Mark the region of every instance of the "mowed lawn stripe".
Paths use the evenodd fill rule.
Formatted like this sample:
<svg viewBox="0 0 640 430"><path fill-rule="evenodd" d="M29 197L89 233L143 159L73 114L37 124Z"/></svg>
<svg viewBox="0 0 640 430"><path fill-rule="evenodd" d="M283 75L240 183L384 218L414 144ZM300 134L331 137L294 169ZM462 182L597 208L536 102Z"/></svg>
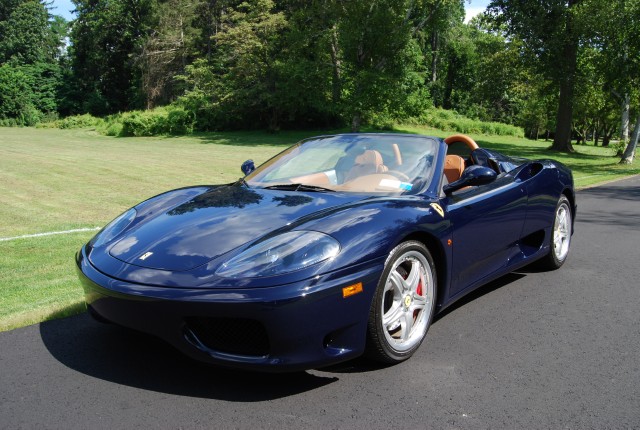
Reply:
<svg viewBox="0 0 640 430"><path fill-rule="evenodd" d="M10 241L22 239L35 238L47 236L66 234L71 234L80 232L95 231L99 230L101 227L93 227L91 228L82 228L62 231L46 232L41 233L29 234L19 236L4 238L0 238L0 242L6 241Z"/></svg>
<svg viewBox="0 0 640 430"><path fill-rule="evenodd" d="M203 140L196 137L174 138L131 138L123 139L101 136L87 130L58 130L23 128L1 128L0 134L0 183L3 191L0 195L0 237L16 236L36 232L75 229L93 225L102 225L133 204L164 191L178 187L200 184L218 184L232 181L241 176L239 165L247 158L252 158L258 163L265 161L293 141L289 137L281 146L249 145L203 144Z"/></svg>

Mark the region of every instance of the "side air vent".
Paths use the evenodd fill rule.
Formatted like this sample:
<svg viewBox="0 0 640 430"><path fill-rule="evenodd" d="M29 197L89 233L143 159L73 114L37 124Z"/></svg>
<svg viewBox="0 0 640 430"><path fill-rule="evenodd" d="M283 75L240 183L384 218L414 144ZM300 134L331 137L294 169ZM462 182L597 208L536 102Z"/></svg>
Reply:
<svg viewBox="0 0 640 430"><path fill-rule="evenodd" d="M521 239L520 245L521 250L526 257L533 254L541 248L544 242L545 236L544 230L540 230L535 232L528 235Z"/></svg>
<svg viewBox="0 0 640 430"><path fill-rule="evenodd" d="M537 162L533 162L524 166L521 170L517 175L517 178L524 181L534 177L543 170L543 165Z"/></svg>

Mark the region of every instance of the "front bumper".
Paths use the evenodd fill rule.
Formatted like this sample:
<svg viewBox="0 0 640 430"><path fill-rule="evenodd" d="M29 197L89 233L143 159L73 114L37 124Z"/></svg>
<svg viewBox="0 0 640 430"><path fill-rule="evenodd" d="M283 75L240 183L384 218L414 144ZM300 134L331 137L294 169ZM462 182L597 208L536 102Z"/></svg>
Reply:
<svg viewBox="0 0 640 430"><path fill-rule="evenodd" d="M169 288L136 284L115 279L104 274L91 264L83 249L77 254L77 267L89 310L99 318L160 337L191 357L201 361L227 366L267 371L293 371L324 366L355 358L364 352L369 309L384 263L384 258L291 284L260 288L228 289L197 289ZM361 281L364 292L343 299L342 288Z"/></svg>

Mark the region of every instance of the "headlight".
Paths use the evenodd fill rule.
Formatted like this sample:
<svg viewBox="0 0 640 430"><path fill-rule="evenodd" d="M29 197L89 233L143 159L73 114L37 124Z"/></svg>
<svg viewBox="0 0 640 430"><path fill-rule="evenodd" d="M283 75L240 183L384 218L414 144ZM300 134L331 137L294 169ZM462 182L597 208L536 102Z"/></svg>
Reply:
<svg viewBox="0 0 640 430"><path fill-rule="evenodd" d="M332 237L322 233L310 231L292 231L277 236L260 243L246 250L222 265L215 273L220 276L232 278L245 277L258 277L282 274L293 272L334 257L340 252L340 244Z"/></svg>
<svg viewBox="0 0 640 430"><path fill-rule="evenodd" d="M131 208L116 218L108 224L99 232L95 235L93 239L89 242L89 246L96 247L104 245L111 241L127 227L133 220L136 216L136 209Z"/></svg>

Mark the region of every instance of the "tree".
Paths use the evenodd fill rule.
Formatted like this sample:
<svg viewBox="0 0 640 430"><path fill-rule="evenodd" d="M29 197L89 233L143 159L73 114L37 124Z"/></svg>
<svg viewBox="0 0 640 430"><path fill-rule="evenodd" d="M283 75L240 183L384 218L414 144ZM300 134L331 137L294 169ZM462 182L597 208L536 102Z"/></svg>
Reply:
<svg viewBox="0 0 640 430"><path fill-rule="evenodd" d="M448 77L449 82L453 75L449 74L452 68L450 55L455 56L457 51L451 44L455 42L460 35L465 13L463 1L447 1L445 2L432 2L429 19L425 23L423 28L415 33L415 37L423 52L429 69L428 81L431 97L435 106L444 106L451 101L446 99L445 90L447 80L443 76Z"/></svg>
<svg viewBox="0 0 640 430"><path fill-rule="evenodd" d="M136 57L136 61L141 71L141 84L146 100L146 108L150 109L159 104L165 104L175 99L177 91L174 76L183 74L187 64L192 61L195 53L194 45L196 36L198 32L193 23L198 18L195 14L198 4L192 0L165 0L159 3L155 13L154 22L149 35L142 45L142 50Z"/></svg>
<svg viewBox="0 0 640 430"><path fill-rule="evenodd" d="M13 0L5 2L0 8L0 119L10 119L21 125L34 125L46 115L55 115L57 108L57 94L60 81L60 68L58 62L67 28L66 21L60 17L49 17L46 4L38 0Z"/></svg>
<svg viewBox="0 0 640 430"><path fill-rule="evenodd" d="M640 86L640 0L613 0L605 3L597 0L585 0L585 6L581 18L586 23L587 35L590 44L598 50L599 58L598 66L599 72L605 81L605 85L618 100L621 104L620 127L621 140L626 143L628 135L630 107L633 103L640 106L640 98L637 90ZM632 163L637 145L637 132L638 127L634 127L634 135L622 155L621 164Z"/></svg>
<svg viewBox="0 0 640 430"><path fill-rule="evenodd" d="M19 3L8 13L6 20L0 21L0 64L9 62L11 60L16 64L31 64L44 61L52 54L48 50L49 33L48 14L44 4L37 0L27 0Z"/></svg>
<svg viewBox="0 0 640 430"><path fill-rule="evenodd" d="M640 114L638 114L635 124L631 139L624 152L621 159L620 164L631 164L633 161L638 143L640 139Z"/></svg>
<svg viewBox="0 0 640 430"><path fill-rule="evenodd" d="M71 100L71 108L77 112L87 112L97 115L113 113L143 106L143 99L140 82L140 70L135 63L136 54L140 51L149 31L149 27L155 4L152 0L73 0L78 18L74 21L70 37L72 46L69 51L71 59L72 80L68 82L67 95Z"/></svg>
<svg viewBox="0 0 640 430"><path fill-rule="evenodd" d="M438 8L459 5L459 0L374 0L369 2L348 2L334 1L331 7L335 10L336 24L336 39L338 50L338 59L341 65L342 109L351 120L352 131L358 131L364 118L374 112L384 113L401 108L412 110L402 99L417 101L426 99L427 95L423 93L416 97L415 91L420 90L422 86L416 74L424 74L420 49L416 41L416 36L433 18Z"/></svg>
<svg viewBox="0 0 640 430"><path fill-rule="evenodd" d="M607 85L604 76L598 71L598 62L601 54L599 50L587 45L581 52L578 59L578 66L581 71L576 83L576 93L574 107L574 120L573 118L574 130L578 144L585 143L590 133L594 134L594 141L602 118L608 115L604 111L611 108L610 100L611 96L610 92L605 89Z"/></svg>
<svg viewBox="0 0 640 430"><path fill-rule="evenodd" d="M221 87L224 91L220 96L227 112L232 116L242 116L241 110L245 109L258 120L265 121L271 130L279 129L281 110L281 97L282 92L278 86L281 81L280 76L282 69L280 54L283 49L281 34L288 25L284 13L275 10L275 3L271 0L256 0L254 4L242 3L229 11L226 29L217 34L215 38L224 69L221 73Z"/></svg>
<svg viewBox="0 0 640 430"><path fill-rule="evenodd" d="M271 129L278 129L282 113L282 57L285 47L281 36L288 24L283 13L276 10L273 0L258 0L251 3L241 2L235 5L226 4L224 17L220 16L220 30L213 36L210 61L203 58L186 67L186 73L182 78L190 88L180 102L197 113L199 127L209 129L249 127L265 124Z"/></svg>
<svg viewBox="0 0 640 430"><path fill-rule="evenodd" d="M574 94L577 72L577 63L580 35L580 29L575 17L576 11L582 0L531 0L526 2L515 0L492 0L487 9L491 17L499 24L504 24L509 34L516 36L522 40L535 64L539 66L541 72L554 82L559 92L555 134L551 149L559 151L572 152L571 137Z"/></svg>

